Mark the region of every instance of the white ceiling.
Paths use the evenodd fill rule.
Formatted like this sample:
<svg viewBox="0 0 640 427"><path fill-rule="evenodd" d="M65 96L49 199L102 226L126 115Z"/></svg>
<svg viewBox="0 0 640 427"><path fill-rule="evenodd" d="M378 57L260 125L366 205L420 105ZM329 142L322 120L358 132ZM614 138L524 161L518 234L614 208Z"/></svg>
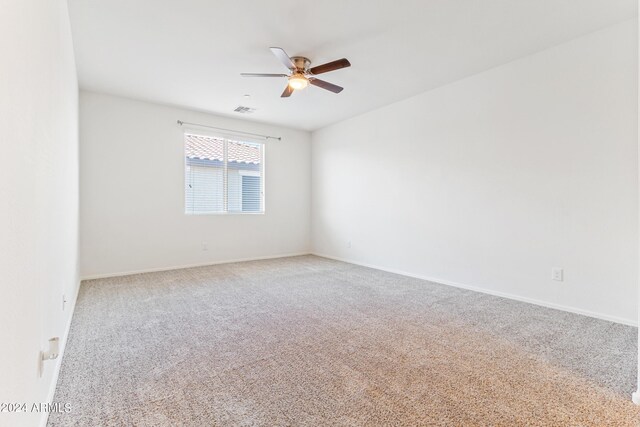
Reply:
<svg viewBox="0 0 640 427"><path fill-rule="evenodd" d="M638 16L636 0L245 0L69 0L80 85L84 89L163 103L235 117L312 130L445 84L552 46L611 24ZM287 80L274 78L241 78L240 72L282 73L287 71L269 51L269 46L281 46L290 55L306 56L316 65L344 57L350 60L352 67L325 74L323 79L345 87L343 92L337 95L313 86L286 98L279 98ZM238 104L257 108L250 116L232 112Z"/></svg>

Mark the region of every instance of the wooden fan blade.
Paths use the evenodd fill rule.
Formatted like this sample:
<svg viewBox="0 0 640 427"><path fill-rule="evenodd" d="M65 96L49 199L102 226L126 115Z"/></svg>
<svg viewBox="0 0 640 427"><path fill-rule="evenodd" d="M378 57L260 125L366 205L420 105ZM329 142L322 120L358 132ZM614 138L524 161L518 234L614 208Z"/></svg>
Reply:
<svg viewBox="0 0 640 427"><path fill-rule="evenodd" d="M280 97L290 97L291 95L294 91L288 84Z"/></svg>
<svg viewBox="0 0 640 427"><path fill-rule="evenodd" d="M313 67L309 70L312 74L316 75L344 68L351 66L350 62L345 58L343 58L338 60L327 63L317 66Z"/></svg>
<svg viewBox="0 0 640 427"><path fill-rule="evenodd" d="M241 73L241 76L246 77L288 77L288 75L286 74L279 74L259 73Z"/></svg>
<svg viewBox="0 0 640 427"><path fill-rule="evenodd" d="M295 64L293 62L286 52L281 48L277 47L271 47L270 49L275 56L290 70L295 70L296 68Z"/></svg>
<svg viewBox="0 0 640 427"><path fill-rule="evenodd" d="M334 93L339 93L344 89L341 87L333 84L319 79L311 78L313 79L309 79L310 84L330 91Z"/></svg>

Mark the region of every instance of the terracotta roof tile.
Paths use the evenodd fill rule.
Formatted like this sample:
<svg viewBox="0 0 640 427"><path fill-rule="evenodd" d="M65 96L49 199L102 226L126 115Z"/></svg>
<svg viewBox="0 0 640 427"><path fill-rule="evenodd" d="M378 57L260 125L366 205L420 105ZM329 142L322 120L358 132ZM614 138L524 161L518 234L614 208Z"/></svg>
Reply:
<svg viewBox="0 0 640 427"><path fill-rule="evenodd" d="M223 139L213 137L191 134L185 134L185 156L192 159L215 160L221 161L224 159L223 144ZM259 146L255 144L229 140L228 147L228 161L233 162L259 164L261 159Z"/></svg>

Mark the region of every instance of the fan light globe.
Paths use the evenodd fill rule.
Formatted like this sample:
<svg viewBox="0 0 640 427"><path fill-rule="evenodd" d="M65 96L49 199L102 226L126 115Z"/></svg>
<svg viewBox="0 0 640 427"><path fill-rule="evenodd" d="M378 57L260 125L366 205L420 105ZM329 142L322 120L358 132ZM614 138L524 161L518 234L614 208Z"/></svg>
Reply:
<svg viewBox="0 0 640 427"><path fill-rule="evenodd" d="M297 74L290 77L288 83L291 88L295 90L305 89L308 85L308 81L304 76Z"/></svg>

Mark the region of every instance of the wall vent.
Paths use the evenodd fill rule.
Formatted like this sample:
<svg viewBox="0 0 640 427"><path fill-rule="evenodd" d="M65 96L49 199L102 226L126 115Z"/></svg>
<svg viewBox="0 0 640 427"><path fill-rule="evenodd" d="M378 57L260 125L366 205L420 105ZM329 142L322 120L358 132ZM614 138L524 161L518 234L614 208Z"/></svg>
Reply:
<svg viewBox="0 0 640 427"><path fill-rule="evenodd" d="M256 109L254 108L243 106L239 106L234 109L235 113L236 112L243 114L253 113Z"/></svg>

